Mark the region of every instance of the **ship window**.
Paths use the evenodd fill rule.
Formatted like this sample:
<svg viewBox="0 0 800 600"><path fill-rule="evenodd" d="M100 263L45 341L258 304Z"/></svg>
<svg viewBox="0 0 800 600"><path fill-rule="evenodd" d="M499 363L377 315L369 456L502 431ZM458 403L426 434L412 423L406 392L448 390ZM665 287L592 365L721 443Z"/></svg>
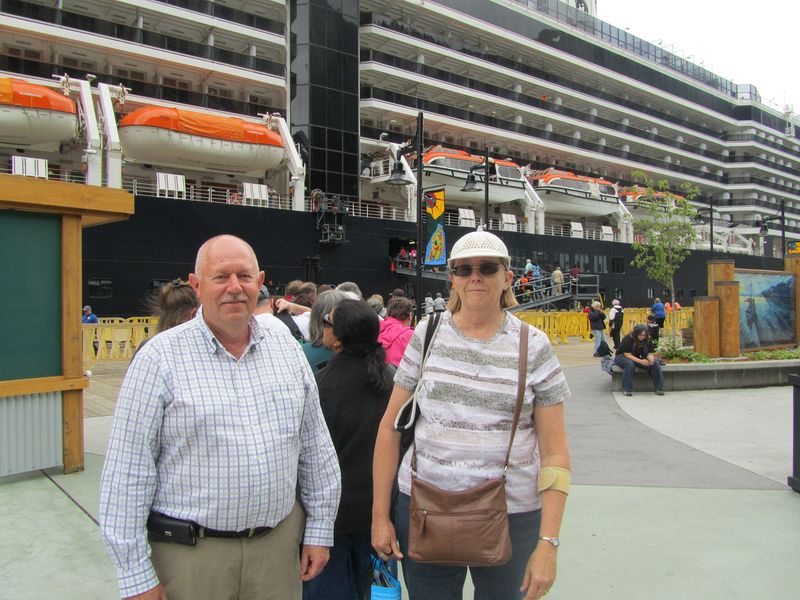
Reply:
<svg viewBox="0 0 800 600"><path fill-rule="evenodd" d="M131 80L146 81L146 76L144 72L140 71L124 69L116 69L116 75L121 78Z"/></svg>
<svg viewBox="0 0 800 600"><path fill-rule="evenodd" d="M593 261L594 265L593 273L608 273L607 258L604 254L603 256L595 256Z"/></svg>
<svg viewBox="0 0 800 600"><path fill-rule="evenodd" d="M89 298L110 298L113 296L112 283L112 279L90 278L88 281L88 294Z"/></svg>
<svg viewBox="0 0 800 600"><path fill-rule="evenodd" d="M617 274L621 274L625 273L625 259L622 257L612 257L611 264L612 271L610 272Z"/></svg>
<svg viewBox="0 0 800 600"><path fill-rule="evenodd" d="M617 194L615 188L611 185L604 184L600 184L599 187L601 194L608 195L612 195L616 196Z"/></svg>
<svg viewBox="0 0 800 600"><path fill-rule="evenodd" d="M676 290L676 299L680 299L684 298L684 290L679 288L679 289Z"/></svg>
<svg viewBox="0 0 800 600"><path fill-rule="evenodd" d="M559 178L551 181L550 185L557 186L579 190L584 191L589 191L590 187L588 182L576 180L571 180Z"/></svg>
<svg viewBox="0 0 800 600"><path fill-rule="evenodd" d="M614 298L622 300L623 296L623 289L621 288L615 288L614 291Z"/></svg>
<svg viewBox="0 0 800 600"><path fill-rule="evenodd" d="M164 77L163 80L163 86L184 90L190 90L190 85L188 82L179 80L172 78L168 78Z"/></svg>
<svg viewBox="0 0 800 600"><path fill-rule="evenodd" d="M72 57L62 57L62 65L66 67L79 69L87 71L92 71L96 70L96 66L94 62L80 60Z"/></svg>
<svg viewBox="0 0 800 600"><path fill-rule="evenodd" d="M7 49L7 54L12 57L23 58L31 60L40 61L41 59L41 52L37 50L27 49L18 48L9 46Z"/></svg>
<svg viewBox="0 0 800 600"><path fill-rule="evenodd" d="M212 87L208 87L208 94L212 96L216 96L229 99L233 97L233 93L232 90L222 88Z"/></svg>
<svg viewBox="0 0 800 600"><path fill-rule="evenodd" d="M151 279L148 286L150 290L158 289L170 282L172 280L162 279Z"/></svg>
<svg viewBox="0 0 800 600"><path fill-rule="evenodd" d="M646 297L651 300L655 298L655 294L653 289L648 287Z"/></svg>
<svg viewBox="0 0 800 600"><path fill-rule="evenodd" d="M670 290L666 289L664 289L662 293L662 298L663 300L667 300L671 299L671 295Z"/></svg>
<svg viewBox="0 0 800 600"><path fill-rule="evenodd" d="M690 297L693 298L697 296L697 290L695 289L690 289Z"/></svg>

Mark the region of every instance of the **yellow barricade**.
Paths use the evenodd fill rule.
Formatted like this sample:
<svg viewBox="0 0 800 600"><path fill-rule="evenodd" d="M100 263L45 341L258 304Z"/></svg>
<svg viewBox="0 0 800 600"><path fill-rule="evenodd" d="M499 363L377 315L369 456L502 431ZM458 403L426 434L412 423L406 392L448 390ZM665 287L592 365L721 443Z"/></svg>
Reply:
<svg viewBox="0 0 800 600"><path fill-rule="evenodd" d="M91 370L96 363L111 361L129 361L142 341L155 334L157 319L152 317L137 317L130 319L107 317L99 320L98 324L83 324L83 360L84 370Z"/></svg>
<svg viewBox="0 0 800 600"><path fill-rule="evenodd" d="M579 337L581 341L589 342L591 331L587 315L583 312L559 312L523 311L516 314L519 318L544 332L553 344L569 344L569 338ZM636 324L645 323L650 308L625 308L622 335L629 333ZM688 326L688 321L693 319L693 308L688 307L676 312L676 326L678 330ZM665 324L665 332L671 332L671 316L668 315ZM608 316L609 309L605 310Z"/></svg>

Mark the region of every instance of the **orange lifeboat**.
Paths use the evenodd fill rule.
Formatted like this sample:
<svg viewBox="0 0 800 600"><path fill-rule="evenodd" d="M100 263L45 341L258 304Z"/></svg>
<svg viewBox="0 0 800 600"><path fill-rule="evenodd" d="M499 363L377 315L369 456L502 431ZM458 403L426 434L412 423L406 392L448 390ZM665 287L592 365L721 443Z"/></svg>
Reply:
<svg viewBox="0 0 800 600"><path fill-rule="evenodd" d="M13 78L0 78L0 145L15 148L28 148L46 151L57 151L61 143L71 140L76 137L78 118L75 102L54 89Z"/></svg>
<svg viewBox="0 0 800 600"><path fill-rule="evenodd" d="M264 124L249 122L237 117L226 117L168 107L150 106L134 111L123 118L118 125L125 161L143 163L186 170L207 170L230 173L262 173L279 165L284 155L283 144L279 133L271 130Z"/></svg>
<svg viewBox="0 0 800 600"><path fill-rule="evenodd" d="M484 196L462 191L472 166L483 164L483 157L471 154L465 151L436 146L423 152L424 176L424 187L430 187L439 185L445 188L445 192L448 202L468 206L482 200ZM490 204L498 204L512 201L525 197L524 180L520 166L510 160L490 159L494 168L490 170L489 185ZM476 181L481 185L485 185L486 173L482 169L475 171Z"/></svg>
<svg viewBox="0 0 800 600"><path fill-rule="evenodd" d="M619 197L616 188L611 182L604 179L577 175L571 172L551 168L543 170L529 172L527 176L531 184L545 205L545 210L550 213L572 217L596 217L605 216L616 212L619 206L618 201Z"/></svg>

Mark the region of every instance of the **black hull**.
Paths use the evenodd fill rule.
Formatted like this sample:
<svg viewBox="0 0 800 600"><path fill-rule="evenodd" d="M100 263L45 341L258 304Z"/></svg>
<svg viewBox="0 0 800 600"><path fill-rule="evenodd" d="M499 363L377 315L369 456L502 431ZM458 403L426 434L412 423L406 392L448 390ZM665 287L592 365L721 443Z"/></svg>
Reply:
<svg viewBox="0 0 800 600"><path fill-rule="evenodd" d="M346 244L320 244L320 233L316 228L316 214L308 213L167 199L140 196L136 198L135 215L127 221L85 229L83 237L83 298L99 316L130 316L143 314L145 299L157 282L186 276L193 270L196 251L202 242L214 235L228 233L242 237L253 246L268 280L281 289L288 280L299 279L335 284L347 280L357 282L366 296L378 292L386 297L393 288L402 287L413 293L414 278L395 274L390 270L391 258L403 243L416 237L416 225L408 222L350 217L345 220ZM600 273L600 288L608 304L616 289L620 289L626 306L650 306L649 290L663 297L663 287L645 277L644 273L629 266L635 254L629 245L621 243L506 232L500 232L516 263L539 256L539 263L558 263L566 271L579 254L585 259L585 272L610 271ZM685 291L680 303L690 306L694 295L706 295L706 252L697 251L688 258L677 275L676 288ZM735 260L737 267L781 269L781 260L751 256L724 255ZM111 297L90 297L89 280L111 280ZM424 278L423 292L445 291L447 281ZM457 227L445 227L449 245L469 230ZM612 273L613 259L621 259L625 273Z"/></svg>

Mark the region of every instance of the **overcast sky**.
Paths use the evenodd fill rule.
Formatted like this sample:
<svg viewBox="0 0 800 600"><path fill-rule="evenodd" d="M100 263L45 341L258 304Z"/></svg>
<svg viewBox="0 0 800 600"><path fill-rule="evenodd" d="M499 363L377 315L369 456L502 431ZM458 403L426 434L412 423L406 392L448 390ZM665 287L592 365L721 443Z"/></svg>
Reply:
<svg viewBox="0 0 800 600"><path fill-rule="evenodd" d="M597 0L598 18L653 43L661 40L664 48L673 43L675 54L694 55L693 63L700 64L719 75L740 84L750 83L757 87L763 103L778 106L782 111L785 104L793 104L796 116L800 111L800 3L795 0L761 0L755 2L711 0Z"/></svg>

